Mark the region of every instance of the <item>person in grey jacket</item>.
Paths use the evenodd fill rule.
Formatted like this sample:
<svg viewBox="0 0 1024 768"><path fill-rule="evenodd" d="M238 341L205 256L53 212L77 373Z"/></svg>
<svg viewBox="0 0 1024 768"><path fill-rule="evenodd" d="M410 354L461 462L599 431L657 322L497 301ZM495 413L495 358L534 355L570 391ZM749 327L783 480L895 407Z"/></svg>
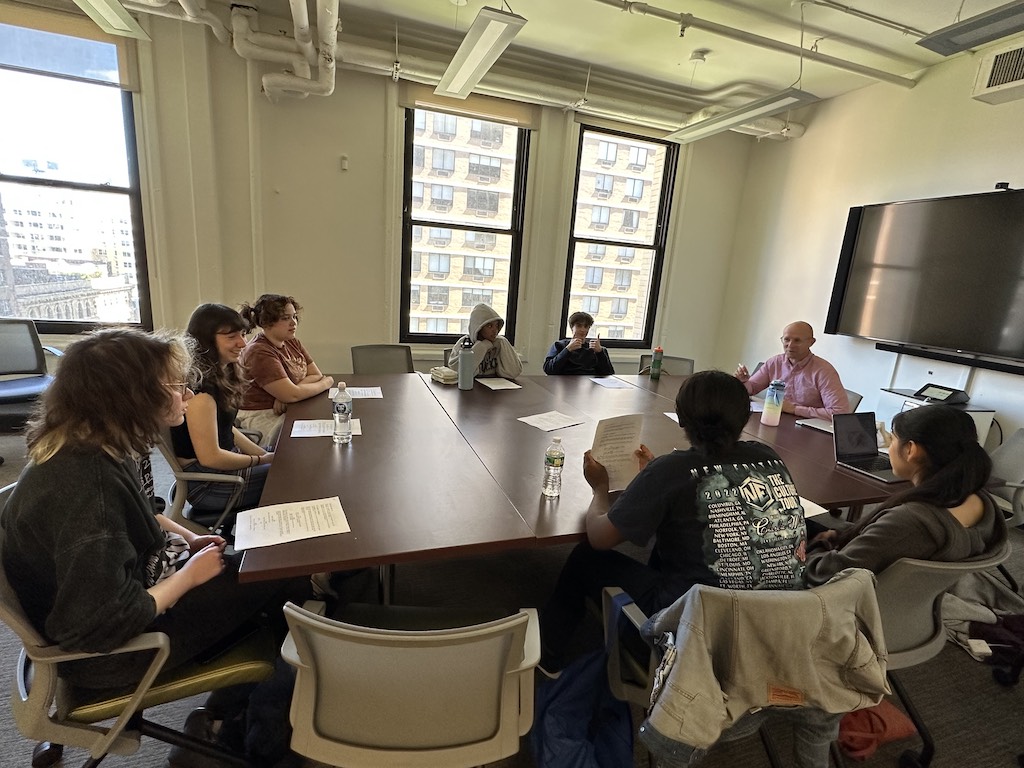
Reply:
<svg viewBox="0 0 1024 768"><path fill-rule="evenodd" d="M513 379L522 374L523 365L511 343L503 336L498 336L504 324L504 319L489 305L482 303L475 306L471 312L467 333L457 341L450 352L448 366L458 369L458 359L463 349L462 345L467 338L473 340L472 353L475 359L475 377L498 377Z"/></svg>
<svg viewBox="0 0 1024 768"><path fill-rule="evenodd" d="M845 531L825 531L814 536L808 549L805 576L808 585L823 584L839 571L853 567L865 568L877 574L901 558L956 562L977 556L1006 541L1007 533L1003 516L985 489L991 473L991 460L978 441L975 423L967 413L939 403L896 414L891 429L893 440L889 453L895 475L910 481L913 486L889 498L878 509Z"/></svg>
<svg viewBox="0 0 1024 768"><path fill-rule="evenodd" d="M218 535L199 535L155 512L141 487L134 457L148 453L164 427L180 424L192 394L185 381L191 360L181 339L129 329L101 330L70 346L27 431L29 462L0 516L3 533L2 561L9 580L27 616L40 633L64 650L106 653L145 631L163 631L170 637L170 653L163 670L172 669L198 656L265 610L278 609L296 591L290 581L240 586L237 581L237 556L224 554L225 540ZM135 684L150 663L149 653L85 659L64 664L60 675L74 684L89 689Z"/></svg>

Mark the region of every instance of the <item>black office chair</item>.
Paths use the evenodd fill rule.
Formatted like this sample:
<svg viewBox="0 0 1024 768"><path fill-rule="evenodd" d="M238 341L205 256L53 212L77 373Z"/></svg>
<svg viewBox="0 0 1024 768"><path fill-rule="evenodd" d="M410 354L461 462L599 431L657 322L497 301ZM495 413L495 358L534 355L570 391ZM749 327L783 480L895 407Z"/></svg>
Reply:
<svg viewBox="0 0 1024 768"><path fill-rule="evenodd" d="M360 374L410 373L414 372L411 348L406 345L390 344L373 344L367 345L352 346L351 350L353 373Z"/></svg>
<svg viewBox="0 0 1024 768"><path fill-rule="evenodd" d="M52 377L48 374L44 352L48 352L58 357L63 354L59 349L41 345L34 322L28 319L0 318L0 376L16 375L20 377L0 381L0 420L5 428L16 428L23 425L33 410L35 402L50 384Z"/></svg>

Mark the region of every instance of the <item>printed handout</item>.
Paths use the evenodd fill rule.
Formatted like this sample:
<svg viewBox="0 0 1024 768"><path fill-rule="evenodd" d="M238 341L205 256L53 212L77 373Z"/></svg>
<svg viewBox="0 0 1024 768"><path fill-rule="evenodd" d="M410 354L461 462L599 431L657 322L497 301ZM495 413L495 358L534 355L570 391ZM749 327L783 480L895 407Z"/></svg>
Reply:
<svg viewBox="0 0 1024 768"><path fill-rule="evenodd" d="M338 496L308 501L281 504L247 510L237 513L234 550L238 551L322 536L347 533L351 530Z"/></svg>
<svg viewBox="0 0 1024 768"><path fill-rule="evenodd" d="M333 436L334 430L334 423L333 419L309 420L297 420L293 422L290 437L294 438L311 437L322 437ZM351 419L352 436L362 435L360 419Z"/></svg>
<svg viewBox="0 0 1024 768"><path fill-rule="evenodd" d="M632 385L620 379L613 377L591 377L591 381L605 388L616 389L627 389L632 387Z"/></svg>
<svg viewBox="0 0 1024 768"><path fill-rule="evenodd" d="M507 379L491 377L485 377L481 378L477 378L476 382L481 384L492 390L505 390L522 389L521 385Z"/></svg>
<svg viewBox="0 0 1024 768"><path fill-rule="evenodd" d="M535 427L543 431L550 431L580 424L585 420L572 417L557 411L551 411L529 416L519 417L518 420Z"/></svg>
<svg viewBox="0 0 1024 768"><path fill-rule="evenodd" d="M347 391L353 399L383 399L382 389L379 387L346 387ZM333 400L338 391L338 387L333 387L329 389L329 399Z"/></svg>
<svg viewBox="0 0 1024 768"><path fill-rule="evenodd" d="M591 452L594 458L606 467L609 477L609 490L623 490L639 471L639 462L634 453L640 446L640 435L643 423L643 414L631 414L602 420L598 423Z"/></svg>

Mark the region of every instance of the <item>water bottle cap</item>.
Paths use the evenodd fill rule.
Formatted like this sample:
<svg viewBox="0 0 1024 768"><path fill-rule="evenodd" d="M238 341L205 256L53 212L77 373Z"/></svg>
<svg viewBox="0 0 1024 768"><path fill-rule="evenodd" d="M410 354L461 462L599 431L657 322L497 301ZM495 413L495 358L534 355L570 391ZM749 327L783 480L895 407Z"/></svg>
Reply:
<svg viewBox="0 0 1024 768"><path fill-rule="evenodd" d="M471 338L467 336L462 342L462 348L469 348L473 347L473 342Z"/></svg>
<svg viewBox="0 0 1024 768"><path fill-rule="evenodd" d="M786 385L785 381L779 380L772 380L769 386L773 388L784 389Z"/></svg>
<svg viewBox="0 0 1024 768"><path fill-rule="evenodd" d="M346 388L346 382L342 381L338 382L336 382L338 390L345 390Z"/></svg>
<svg viewBox="0 0 1024 768"><path fill-rule="evenodd" d="M657 346L656 348L655 346L654 352L663 352L663 348L661 346Z"/></svg>

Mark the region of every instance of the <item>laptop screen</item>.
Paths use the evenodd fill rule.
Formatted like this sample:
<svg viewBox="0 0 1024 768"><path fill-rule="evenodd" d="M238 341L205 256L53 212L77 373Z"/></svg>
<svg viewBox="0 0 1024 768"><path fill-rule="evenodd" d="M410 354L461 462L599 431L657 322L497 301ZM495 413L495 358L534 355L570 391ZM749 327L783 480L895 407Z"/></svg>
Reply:
<svg viewBox="0 0 1024 768"><path fill-rule="evenodd" d="M833 415L834 439L836 462L875 456L878 452L877 447L875 414L871 412L860 412L851 414L837 414Z"/></svg>

